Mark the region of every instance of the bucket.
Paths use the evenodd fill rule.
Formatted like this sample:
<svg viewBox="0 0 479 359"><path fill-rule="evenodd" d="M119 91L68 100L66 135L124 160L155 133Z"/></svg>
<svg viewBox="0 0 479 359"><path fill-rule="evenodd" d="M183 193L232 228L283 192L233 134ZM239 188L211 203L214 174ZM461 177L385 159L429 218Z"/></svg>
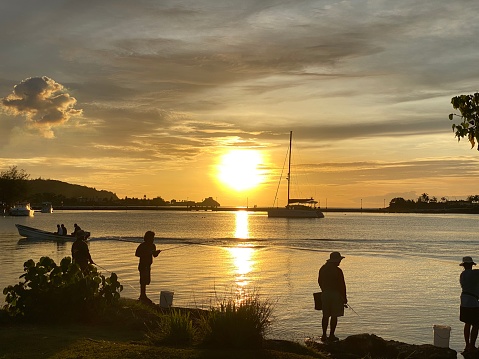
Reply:
<svg viewBox="0 0 479 359"><path fill-rule="evenodd" d="M433 326L434 338L434 346L445 348L449 348L449 344L451 328L450 326L439 325L435 325Z"/></svg>
<svg viewBox="0 0 479 359"><path fill-rule="evenodd" d="M169 308L172 306L173 302L173 298L174 292L168 291L161 291L160 294L160 307L163 308Z"/></svg>

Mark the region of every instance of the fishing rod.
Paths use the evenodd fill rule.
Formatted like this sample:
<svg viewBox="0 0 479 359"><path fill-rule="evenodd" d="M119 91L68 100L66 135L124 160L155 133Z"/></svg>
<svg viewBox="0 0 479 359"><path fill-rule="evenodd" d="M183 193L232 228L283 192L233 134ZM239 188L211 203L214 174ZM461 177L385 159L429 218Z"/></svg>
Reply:
<svg viewBox="0 0 479 359"><path fill-rule="evenodd" d="M359 317L359 314L349 305L351 304L345 304L346 307L350 309Z"/></svg>
<svg viewBox="0 0 479 359"><path fill-rule="evenodd" d="M161 252L168 250L170 250L174 249L179 248L190 245L195 245L195 244L199 245L201 244L193 243L187 243L185 244L180 245L172 247L171 247L164 249L161 250Z"/></svg>

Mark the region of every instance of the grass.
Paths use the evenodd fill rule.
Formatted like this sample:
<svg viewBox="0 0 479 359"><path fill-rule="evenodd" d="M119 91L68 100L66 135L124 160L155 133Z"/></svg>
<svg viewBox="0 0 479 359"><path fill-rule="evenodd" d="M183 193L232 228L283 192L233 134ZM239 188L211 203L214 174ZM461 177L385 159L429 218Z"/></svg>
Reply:
<svg viewBox="0 0 479 359"><path fill-rule="evenodd" d="M205 311L185 309L162 313L131 299L120 299L120 306L115 312L88 323L73 323L55 324L15 322L4 318L0 321L0 359L21 358L29 359L48 358L54 359L83 358L108 359L119 358L151 358L174 359L192 358L271 359L294 359L327 358L315 350L293 342L274 340L266 340L260 348L246 349L188 344L190 325L198 320ZM183 333L186 339L185 343L165 340L161 341L151 340L151 332L159 332L166 315L173 321L171 333Z"/></svg>

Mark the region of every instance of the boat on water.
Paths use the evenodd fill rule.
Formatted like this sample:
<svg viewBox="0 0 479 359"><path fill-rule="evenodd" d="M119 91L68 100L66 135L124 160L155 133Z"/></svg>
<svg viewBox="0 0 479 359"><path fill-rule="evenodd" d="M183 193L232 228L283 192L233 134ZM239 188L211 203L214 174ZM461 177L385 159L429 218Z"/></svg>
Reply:
<svg viewBox="0 0 479 359"><path fill-rule="evenodd" d="M284 207L269 208L267 212L269 217L274 218L323 218L324 216L323 212L316 206L318 202L312 198L290 198L291 170L291 160L292 138L292 131L290 131L289 150L288 154L289 158L288 165L287 186L287 205Z"/></svg>
<svg viewBox="0 0 479 359"><path fill-rule="evenodd" d="M19 203L21 204L16 204L14 207L9 210L9 214L12 216L33 216L35 211L31 208L30 203Z"/></svg>
<svg viewBox="0 0 479 359"><path fill-rule="evenodd" d="M42 204L41 213L53 213L53 207L51 202L43 202Z"/></svg>
<svg viewBox="0 0 479 359"><path fill-rule="evenodd" d="M62 235L55 233L42 230L31 227L26 226L19 224L15 224L18 230L19 234L23 237L29 238L36 239L55 241L73 241L77 238L72 235ZM90 232L85 231L86 236L87 240L90 236Z"/></svg>

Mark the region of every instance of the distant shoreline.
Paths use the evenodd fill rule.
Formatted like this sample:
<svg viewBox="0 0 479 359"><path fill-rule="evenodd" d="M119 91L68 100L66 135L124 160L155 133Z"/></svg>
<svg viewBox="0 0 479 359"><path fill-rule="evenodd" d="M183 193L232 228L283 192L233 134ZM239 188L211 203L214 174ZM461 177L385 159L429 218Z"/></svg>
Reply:
<svg viewBox="0 0 479 359"><path fill-rule="evenodd" d="M182 206L118 206L120 205L106 206L102 205L94 206L89 205L87 206L66 206L54 207L54 211L67 210L86 210L90 211L119 210L123 211L132 210L151 210L188 211L208 211L219 212L238 211L261 212L265 212L274 207L222 207ZM453 213L462 214L479 214L479 208L467 208L427 209L426 208L410 210L391 210L387 208L319 208L323 213L334 212L377 213L414 213L437 214ZM40 211L40 208L34 207L35 211Z"/></svg>

